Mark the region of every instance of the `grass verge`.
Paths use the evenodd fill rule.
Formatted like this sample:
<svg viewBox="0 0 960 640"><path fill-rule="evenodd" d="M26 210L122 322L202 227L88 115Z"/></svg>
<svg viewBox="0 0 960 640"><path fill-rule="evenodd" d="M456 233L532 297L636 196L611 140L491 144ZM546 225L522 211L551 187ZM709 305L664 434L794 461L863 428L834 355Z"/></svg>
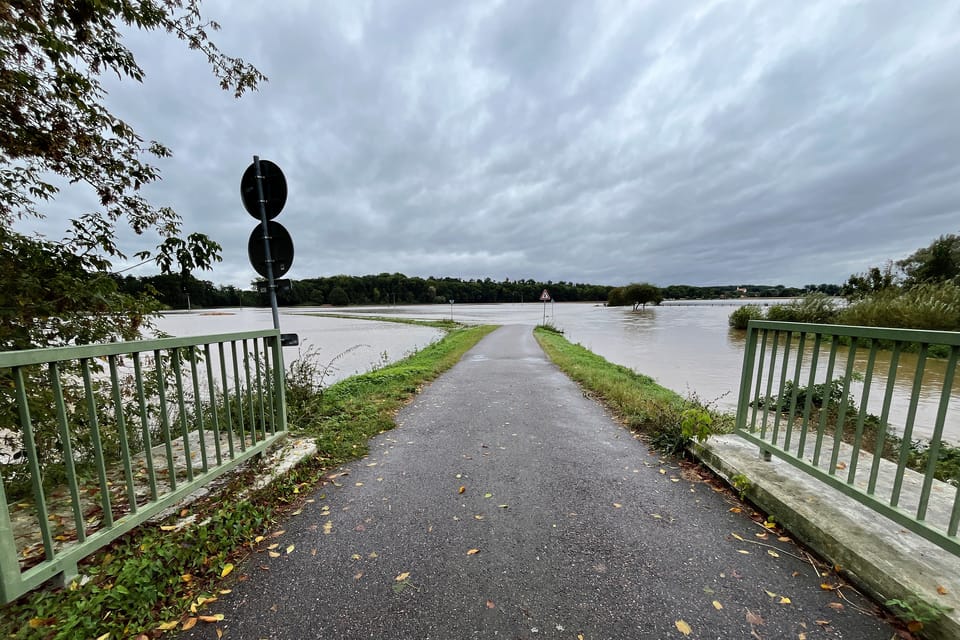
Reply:
<svg viewBox="0 0 960 640"><path fill-rule="evenodd" d="M268 471L253 465L234 475L223 489L192 504L165 522L146 523L86 559L79 568L80 577L64 589L39 589L0 609L0 636L17 640L72 640L76 638L107 640L156 638L166 631L187 629L196 624L216 625L218 619L202 619L197 609L226 591L234 565L271 539L277 522L296 514L311 489L326 482L329 468L366 454L368 438L394 426L393 416L421 387L458 362L464 353L496 327L481 326L453 329L442 339L401 361L372 372L341 381L327 389L316 389L314 394L291 393L290 412L302 417L292 435L316 437L319 451L261 490L245 495L242 500L232 499Z"/></svg>
<svg viewBox="0 0 960 640"><path fill-rule="evenodd" d="M734 417L713 410L696 396L684 398L675 392L659 385L650 377L612 363L579 345L570 343L559 331L546 326L539 326L534 331L535 337L549 358L572 379L588 392L604 402L627 427L646 436L652 445L665 453L680 454L692 438L704 439L710 433L731 431Z"/></svg>

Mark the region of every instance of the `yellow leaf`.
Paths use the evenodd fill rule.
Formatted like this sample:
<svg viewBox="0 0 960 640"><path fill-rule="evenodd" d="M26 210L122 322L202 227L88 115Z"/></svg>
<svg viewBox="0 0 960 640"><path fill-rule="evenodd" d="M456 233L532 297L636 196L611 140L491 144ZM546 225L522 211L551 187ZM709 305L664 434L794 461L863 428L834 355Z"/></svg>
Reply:
<svg viewBox="0 0 960 640"><path fill-rule="evenodd" d="M216 631L216 633L218 640L222 638L223 636L223 632L221 628L217 628Z"/></svg>
<svg viewBox="0 0 960 640"><path fill-rule="evenodd" d="M466 491L466 487L464 486L460 486L458 490L458 494L462 494Z"/></svg>
<svg viewBox="0 0 960 640"><path fill-rule="evenodd" d="M228 564L225 564L221 572L221 578L223 578L230 574L234 568L234 565L230 563L226 563Z"/></svg>
<svg viewBox="0 0 960 640"><path fill-rule="evenodd" d="M937 589L938 594L943 595L947 595L948 591L944 586L940 585L938 585L936 591Z"/></svg>
<svg viewBox="0 0 960 640"><path fill-rule="evenodd" d="M783 596L779 599L779 604L791 604L791 601L789 597Z"/></svg>
<svg viewBox="0 0 960 640"><path fill-rule="evenodd" d="M774 598L777 597L777 594L767 590L765 590L765 592L770 598Z"/></svg>
<svg viewBox="0 0 960 640"><path fill-rule="evenodd" d="M279 543L274 543L268 546L269 551L270 550L277 549L275 548L279 547Z"/></svg>
<svg viewBox="0 0 960 640"><path fill-rule="evenodd" d="M821 587L822 590L829 590L827 591L834 590L836 587L834 585L827 583L821 583L820 587Z"/></svg>
<svg viewBox="0 0 960 640"><path fill-rule="evenodd" d="M749 551L745 550L738 550L738 553L746 555L749 555L750 553Z"/></svg>
<svg viewBox="0 0 960 640"><path fill-rule="evenodd" d="M685 636L689 636L692 631L691 626L682 619L676 621L675 624L677 630Z"/></svg>
<svg viewBox="0 0 960 640"><path fill-rule="evenodd" d="M410 572L404 572L395 577L395 581L400 582L408 579L410 575Z"/></svg>
<svg viewBox="0 0 960 640"><path fill-rule="evenodd" d="M163 631L167 631L176 628L179 623L178 619L173 621L165 622L158 625L158 629Z"/></svg>
<svg viewBox="0 0 960 640"><path fill-rule="evenodd" d="M199 616L199 620L209 623L222 621L224 619L224 615L222 613L218 613L213 615L205 615Z"/></svg>
<svg viewBox="0 0 960 640"><path fill-rule="evenodd" d="M111 634L109 632L106 633L98 637L96 640L108 640Z"/></svg>
<svg viewBox="0 0 960 640"><path fill-rule="evenodd" d="M378 556L377 552L374 551L367 555L369 559L374 559L378 558Z"/></svg>
<svg viewBox="0 0 960 640"><path fill-rule="evenodd" d="M364 575L363 572L359 572L354 575L354 579L357 580L358 580Z"/></svg>
<svg viewBox="0 0 960 640"><path fill-rule="evenodd" d="M723 608L722 604L719 601L715 600L711 602L713 606L716 610L722 610Z"/></svg>
<svg viewBox="0 0 960 640"><path fill-rule="evenodd" d="M351 559L352 560L357 561L361 560L361 556L360 555L355 553L356 554L352 554Z"/></svg>
<svg viewBox="0 0 960 640"><path fill-rule="evenodd" d="M482 515L476 515L473 517L477 520L483 520L484 518L484 516Z"/></svg>
<svg viewBox="0 0 960 640"><path fill-rule="evenodd" d="M736 513L741 513L742 511L743 510L739 507L734 507L730 509L729 508L729 512Z"/></svg>
<svg viewBox="0 0 960 640"><path fill-rule="evenodd" d="M621 508L622 506L622 504L618 503L613 503L614 508Z"/></svg>
<svg viewBox="0 0 960 640"><path fill-rule="evenodd" d="M177 529L177 525L163 525L159 528L163 531L172 531Z"/></svg>
<svg viewBox="0 0 960 640"><path fill-rule="evenodd" d="M286 552L288 555L295 549L295 545L293 543L286 548Z"/></svg>
<svg viewBox="0 0 960 640"><path fill-rule="evenodd" d="M467 555L475 555L479 553L479 549L474 548L467 550Z"/></svg>
<svg viewBox="0 0 960 640"><path fill-rule="evenodd" d="M274 558L280 557L281 554L278 552L273 551L269 551L268 553L269 557Z"/></svg>
<svg viewBox="0 0 960 640"><path fill-rule="evenodd" d="M912 633L917 633L922 630L924 626L921 621L912 621L907 624L908 630Z"/></svg>
<svg viewBox="0 0 960 640"><path fill-rule="evenodd" d="M666 474L666 472L663 468L659 469L659 473L662 474Z"/></svg>
<svg viewBox="0 0 960 640"><path fill-rule="evenodd" d="M230 589L222 589L218 592L222 595L226 595L232 592L232 590Z"/></svg>
<svg viewBox="0 0 960 640"><path fill-rule="evenodd" d="M194 577L190 574L183 574L181 577L181 581L185 582L183 583L188 583L192 581Z"/></svg>
<svg viewBox="0 0 960 640"><path fill-rule="evenodd" d="M198 619L194 617L190 617L183 623L182 628L183 631L187 631L195 626L198 620Z"/></svg>
<svg viewBox="0 0 960 640"><path fill-rule="evenodd" d="M768 549L767 554L775 558L779 558L780 557L778 553L777 553L771 549Z"/></svg>
<svg viewBox="0 0 960 640"><path fill-rule="evenodd" d="M738 540L743 541L745 540L739 535L735 533L731 533L732 537Z"/></svg>
<svg viewBox="0 0 960 640"><path fill-rule="evenodd" d="M333 525L332 521L328 521L324 524L323 528L323 532L325 535L329 535L332 531Z"/></svg>

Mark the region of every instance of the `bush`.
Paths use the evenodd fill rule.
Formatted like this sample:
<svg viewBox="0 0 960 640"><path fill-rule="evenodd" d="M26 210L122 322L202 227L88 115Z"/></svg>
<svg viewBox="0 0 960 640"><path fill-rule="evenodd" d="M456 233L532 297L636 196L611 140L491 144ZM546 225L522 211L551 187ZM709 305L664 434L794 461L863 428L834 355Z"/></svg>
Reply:
<svg viewBox="0 0 960 640"><path fill-rule="evenodd" d="M866 326L952 331L960 330L960 287L950 282L917 285L906 290L890 289L882 291L850 305L839 314L838 321L843 324Z"/></svg>
<svg viewBox="0 0 960 640"><path fill-rule="evenodd" d="M730 326L735 329L742 330L747 329L749 320L758 320L763 319L764 315L760 306L755 304L746 304L736 309L729 317L728 321Z"/></svg>

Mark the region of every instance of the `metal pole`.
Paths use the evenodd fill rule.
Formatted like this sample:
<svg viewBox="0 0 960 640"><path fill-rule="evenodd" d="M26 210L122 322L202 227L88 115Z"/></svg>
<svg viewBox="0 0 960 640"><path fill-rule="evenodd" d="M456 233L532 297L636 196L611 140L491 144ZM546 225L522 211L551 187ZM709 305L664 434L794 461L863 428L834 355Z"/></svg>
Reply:
<svg viewBox="0 0 960 640"><path fill-rule="evenodd" d="M266 209L266 201L264 195L262 183L263 177L261 173L260 160L258 156L253 156L256 174L256 178L257 194L260 207L260 213L268 281L268 286L272 311L273 325L274 329L280 330L276 292L276 287L273 272L273 261L270 249L267 214Z"/></svg>

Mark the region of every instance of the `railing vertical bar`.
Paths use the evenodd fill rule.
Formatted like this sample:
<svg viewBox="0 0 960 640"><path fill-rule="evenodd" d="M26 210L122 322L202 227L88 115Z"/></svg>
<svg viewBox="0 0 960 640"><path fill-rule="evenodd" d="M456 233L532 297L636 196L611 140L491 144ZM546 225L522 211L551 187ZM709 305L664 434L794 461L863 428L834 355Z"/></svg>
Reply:
<svg viewBox="0 0 960 640"><path fill-rule="evenodd" d="M219 419L219 409L214 379L213 369L210 345L206 344L204 348L210 409L211 413L211 425L213 430L216 464L219 467L222 463L222 455L220 438Z"/></svg>
<svg viewBox="0 0 960 640"><path fill-rule="evenodd" d="M226 354L224 348L224 344L222 341L218 343L218 350L220 361L220 370L222 390L222 400L224 407L225 428L227 436L229 455L230 459L234 458L235 454L233 438L233 421L227 369L225 358Z"/></svg>
<svg viewBox="0 0 960 640"><path fill-rule="evenodd" d="M0 476L0 602L5 603L12 601L22 593L21 574L18 558L18 552L12 526L3 478Z"/></svg>
<svg viewBox="0 0 960 640"><path fill-rule="evenodd" d="M209 469L208 465L203 400L203 395L200 387L197 367L198 349L195 347L190 349L189 356L191 371L191 378L194 397L195 417L198 439L198 446L200 450L202 472L206 473Z"/></svg>
<svg viewBox="0 0 960 640"><path fill-rule="evenodd" d="M181 368L181 353L179 347L175 347L172 351L172 364L174 375L175 385L177 392L178 416L180 424L180 429L187 480L191 483L194 479L193 472L193 467L191 458L192 454L189 439L189 431L186 410L186 401L184 395L184 391L183 378Z"/></svg>
<svg viewBox="0 0 960 640"><path fill-rule="evenodd" d="M863 387L857 419L850 465L847 480L847 484L853 484L855 480L859 461L865 422L868 410L869 399L878 348L878 341L871 339L867 365L864 375Z"/></svg>
<svg viewBox="0 0 960 640"><path fill-rule="evenodd" d="M163 366L163 354L161 350L154 350L155 370L157 381L162 434L164 440L167 463L168 481L171 491L175 491L177 487L175 462L172 444L172 435L166 395L166 379Z"/></svg>
<svg viewBox="0 0 960 640"><path fill-rule="evenodd" d="M751 389L750 384L752 377L752 370L756 355L756 348L757 332L756 328L748 324L745 346L745 353L742 365L737 413L735 421L735 430L746 430L747 414ZM755 416L756 409L755 405L753 411Z"/></svg>
<svg viewBox="0 0 960 640"><path fill-rule="evenodd" d="M850 402L849 386L854 370L858 339L855 335L851 340L844 375L840 405L834 429L834 433L829 472L832 476L836 473L838 462L840 447L846 428L846 415ZM832 389L831 383L825 389Z"/></svg>
<svg viewBox="0 0 960 640"><path fill-rule="evenodd" d="M815 445L812 462L815 467L819 467L823 441L826 429L827 417L829 411L830 401L830 394L826 393L822 395L822 401ZM838 344L837 336L832 334L827 369L825 373L824 389L830 387L834 371ZM811 387L810 392L814 391Z"/></svg>
<svg viewBox="0 0 960 640"><path fill-rule="evenodd" d="M287 419L285 388L285 371L281 339L278 336L273 339L273 347L274 355L273 359L275 380L276 396L276 412L279 423L279 430L284 431L288 430Z"/></svg>
<svg viewBox="0 0 960 640"><path fill-rule="evenodd" d="M53 560L55 553L43 486L43 479L38 455L34 438L32 421L27 400L26 387L21 367L13 367L12 371L13 375L24 449L26 454L31 477L31 484L35 502L35 506L46 559Z"/></svg>
<svg viewBox="0 0 960 640"><path fill-rule="evenodd" d="M801 434L798 440L797 457L803 460L805 451L807 435L812 407L813 392L821 347L822 347L822 334L816 333L815 340L811 355L810 369L804 405Z"/></svg>
<svg viewBox="0 0 960 640"><path fill-rule="evenodd" d="M136 391L138 401L144 449L144 458L148 481L151 501L156 501L158 497L157 483L153 457L153 447L149 421L149 416L143 382L142 365L139 352L134 352L132 356L133 360Z"/></svg>
<svg viewBox="0 0 960 640"><path fill-rule="evenodd" d="M257 438L256 413L253 397L253 389L252 378L250 370L250 354L248 341L244 339L243 343L245 382L250 424L249 431L251 438L251 447L257 444Z"/></svg>
<svg viewBox="0 0 960 640"><path fill-rule="evenodd" d="M783 357L779 379L778 391L771 442L778 446L779 438L779 429L783 411L786 409L784 395L789 367L791 348L793 337L793 332L789 330L784 332L784 338L785 342L784 346Z"/></svg>
<svg viewBox="0 0 960 640"><path fill-rule="evenodd" d="M261 433L264 440L267 436L267 430L265 408L263 380L262 370L263 364L260 355L260 340L253 340L254 358L254 366L256 385L256 393L259 409Z"/></svg>
<svg viewBox="0 0 960 640"><path fill-rule="evenodd" d="M71 501L73 516L77 534L77 541L83 543L86 539L86 528L81 505L79 488L76 473L73 449L59 369L59 363L50 361L48 369L51 388L53 396L62 449L63 459Z"/></svg>
<svg viewBox="0 0 960 640"><path fill-rule="evenodd" d="M805 350L806 332L802 330L799 333L799 340L796 353L796 362L794 375L792 383L791 397L786 430L784 440L783 449L789 452L794 423L801 371Z"/></svg>
<svg viewBox="0 0 960 640"><path fill-rule="evenodd" d="M756 432L757 411L760 409L761 399L760 395L762 387L763 370L766 351L766 346L768 333L768 329L754 329L755 335L752 347L756 348L756 334L758 331L761 335L761 342L759 350L759 359L756 365L756 371L757 371L753 406L753 410L751 414L751 433ZM767 410L766 403L764 403L763 410Z"/></svg>
<svg viewBox="0 0 960 640"><path fill-rule="evenodd" d="M954 376L957 363L959 346L954 345L951 349L947 367L944 378L935 426L927 453L928 459L916 518L921 521L925 520L929 498L935 475L946 416L953 387Z"/></svg>
<svg viewBox="0 0 960 640"><path fill-rule="evenodd" d="M117 356L111 355L108 359L116 425L121 452L121 464L123 468L130 513L137 513L137 500L132 467L130 450L127 435L127 430L123 407L123 400L121 392L117 360Z"/></svg>
<svg viewBox="0 0 960 640"><path fill-rule="evenodd" d="M276 409L274 388L275 378L273 374L272 363L271 357L272 353L271 339L265 337L263 347L264 372L267 400L268 420L270 428L270 434L274 436L276 429Z"/></svg>
<svg viewBox="0 0 960 640"><path fill-rule="evenodd" d="M103 523L106 528L113 525L113 517L104 457L100 435L96 401L93 389L89 358L82 358L81 362L91 437L100 490L101 505L103 513Z"/></svg>
<svg viewBox="0 0 960 640"><path fill-rule="evenodd" d="M774 375L776 368L777 354L779 343L780 330L774 330L773 338L773 342L767 380L766 397L764 404L764 411L761 426L760 436L761 440L766 440L767 422L770 410L769 406L773 400L772 395ZM774 405L774 412L778 408Z"/></svg>
<svg viewBox="0 0 960 640"><path fill-rule="evenodd" d="M912 434L919 400L922 390L922 382L924 374L927 349L927 343L921 343L920 351L918 355L917 363L908 411L903 433L902 440L895 479L890 502L890 506L898 506L900 497L905 469L911 451L912 441Z"/></svg>
<svg viewBox="0 0 960 640"><path fill-rule="evenodd" d="M242 452L246 450L245 420L244 415L244 400L241 388L240 370L239 367L240 360L238 356L236 341L231 341L231 349L233 361L233 365L235 392L238 414L240 448Z"/></svg>
<svg viewBox="0 0 960 640"><path fill-rule="evenodd" d="M867 490L867 495L874 495L880 468L880 464L883 457L886 441L889 414L898 371L899 358L903 342L897 340L894 344L887 375L884 398L871 470Z"/></svg>

